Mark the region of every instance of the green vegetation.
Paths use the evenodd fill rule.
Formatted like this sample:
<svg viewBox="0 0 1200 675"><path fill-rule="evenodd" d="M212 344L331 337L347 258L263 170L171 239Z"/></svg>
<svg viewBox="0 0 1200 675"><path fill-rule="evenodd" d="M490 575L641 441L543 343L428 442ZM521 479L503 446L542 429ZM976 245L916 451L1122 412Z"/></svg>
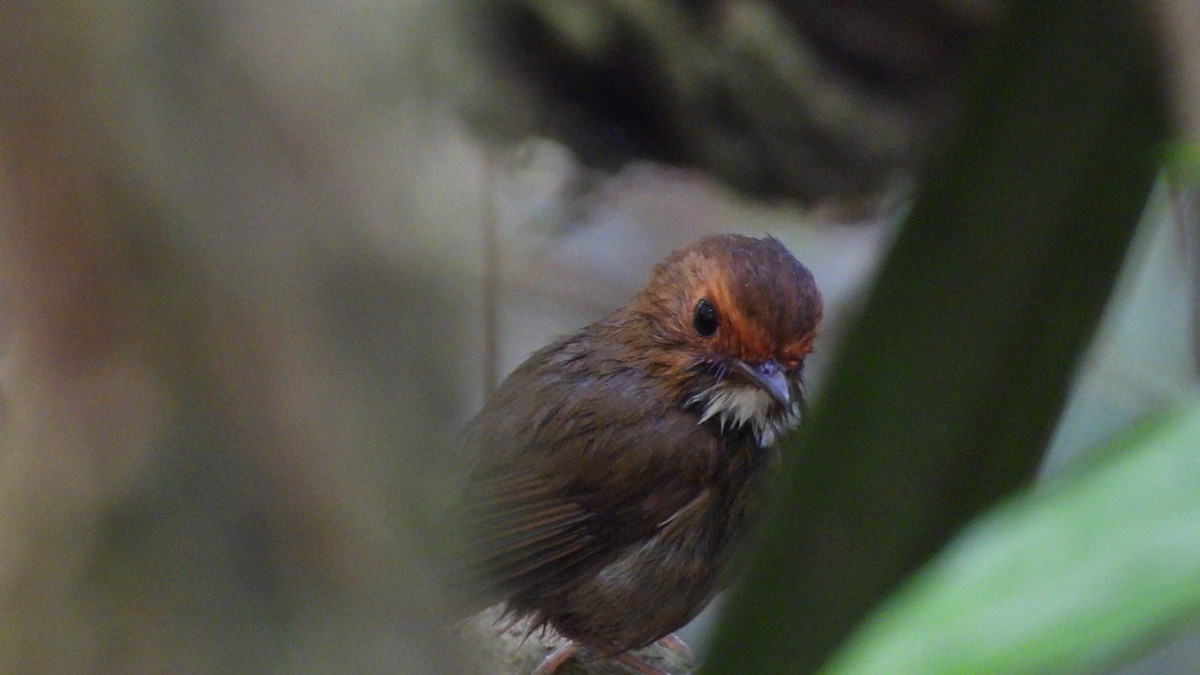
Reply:
<svg viewBox="0 0 1200 675"><path fill-rule="evenodd" d="M1058 420L1078 364L1101 317L1159 168L1167 128L1141 17L1126 3L1014 3L1007 32L980 55L967 120L955 148L931 175L838 354L838 360L806 431L786 452L792 459L746 582L731 598L709 661L709 672L953 672L1076 671L1106 662L1199 608L1200 498L1196 497L1198 410L1196 403L1127 438L1105 454L1110 457L979 517L1030 484Z"/></svg>

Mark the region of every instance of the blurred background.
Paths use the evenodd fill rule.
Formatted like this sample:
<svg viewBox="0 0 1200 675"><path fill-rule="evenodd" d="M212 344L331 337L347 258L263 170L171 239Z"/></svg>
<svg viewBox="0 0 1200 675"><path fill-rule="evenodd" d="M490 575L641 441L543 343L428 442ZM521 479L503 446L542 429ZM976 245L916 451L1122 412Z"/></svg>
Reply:
<svg viewBox="0 0 1200 675"><path fill-rule="evenodd" d="M0 666L3 672L470 672L475 667L450 631L435 578L447 538L442 521L467 461L453 438L493 385L534 349L624 304L664 254L709 232L772 233L813 271L826 299L826 323L810 370L815 396L839 340L928 167L954 138L964 82L1007 18L1002 0L951 2L472 2L243 3L133 1L0 5ZM1197 371L1195 195L1164 186L1152 199L1096 341L1088 351L1043 471L1053 474L1130 422L1192 391ZM1200 16L1190 3L1161 0L1142 15L1158 50L1180 135L1196 131ZM1185 637L1126 669L1138 673L1200 671L1200 641ZM701 626L689 632L694 647L705 643Z"/></svg>

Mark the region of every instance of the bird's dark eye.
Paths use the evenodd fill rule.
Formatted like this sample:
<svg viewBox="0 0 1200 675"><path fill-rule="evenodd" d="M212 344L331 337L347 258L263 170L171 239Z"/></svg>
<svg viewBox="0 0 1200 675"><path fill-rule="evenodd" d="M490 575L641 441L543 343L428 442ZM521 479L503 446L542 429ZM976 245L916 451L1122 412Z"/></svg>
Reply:
<svg viewBox="0 0 1200 675"><path fill-rule="evenodd" d="M693 322L693 326L697 333L702 337L710 337L715 333L718 327L718 321L716 311L707 299L701 298L697 304L694 313Z"/></svg>

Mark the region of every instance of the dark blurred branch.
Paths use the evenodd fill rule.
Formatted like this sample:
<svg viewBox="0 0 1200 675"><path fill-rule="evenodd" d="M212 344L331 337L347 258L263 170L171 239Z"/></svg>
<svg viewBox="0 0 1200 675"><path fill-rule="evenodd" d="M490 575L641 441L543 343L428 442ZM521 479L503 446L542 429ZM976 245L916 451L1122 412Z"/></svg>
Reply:
<svg viewBox="0 0 1200 675"><path fill-rule="evenodd" d="M876 201L933 156L957 109L956 96L970 46L996 26L1006 7L1002 1L881 3L868 0L777 2L728 1L639 3L626 0L598 0L563 4L528 0L464 1L460 37L448 44L472 46L451 57L445 80L476 127L488 136L513 139L532 133L559 138L591 165L612 168L637 157L698 167L751 194L812 204L836 204L852 215Z"/></svg>

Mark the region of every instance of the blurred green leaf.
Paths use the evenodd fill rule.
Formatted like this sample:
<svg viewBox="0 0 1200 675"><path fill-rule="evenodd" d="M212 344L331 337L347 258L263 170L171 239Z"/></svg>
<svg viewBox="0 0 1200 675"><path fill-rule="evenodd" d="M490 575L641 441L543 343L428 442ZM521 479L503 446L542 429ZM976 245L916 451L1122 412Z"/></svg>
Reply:
<svg viewBox="0 0 1200 675"><path fill-rule="evenodd" d="M1071 383L1075 367L1100 318L1157 171L1156 156L1165 135L1162 106L1135 4L1075 2L1013 2L1007 31L981 62L959 143L929 180L881 271L857 321L847 333L822 396L799 441L784 448L790 462L746 582L731 598L708 661L712 673L815 672L877 604L978 514L1029 481L1040 462Z"/></svg>
<svg viewBox="0 0 1200 675"><path fill-rule="evenodd" d="M1176 180L1194 183L1200 180L1200 143L1193 139L1180 139L1170 144L1167 148L1165 155L1165 163L1167 168Z"/></svg>
<svg viewBox="0 0 1200 675"><path fill-rule="evenodd" d="M1114 445L1091 469L1034 489L982 518L860 630L826 673L1068 672L1093 669L1150 638L1156 631L1195 614L1200 605L1200 458L1200 402L1192 405Z"/></svg>

